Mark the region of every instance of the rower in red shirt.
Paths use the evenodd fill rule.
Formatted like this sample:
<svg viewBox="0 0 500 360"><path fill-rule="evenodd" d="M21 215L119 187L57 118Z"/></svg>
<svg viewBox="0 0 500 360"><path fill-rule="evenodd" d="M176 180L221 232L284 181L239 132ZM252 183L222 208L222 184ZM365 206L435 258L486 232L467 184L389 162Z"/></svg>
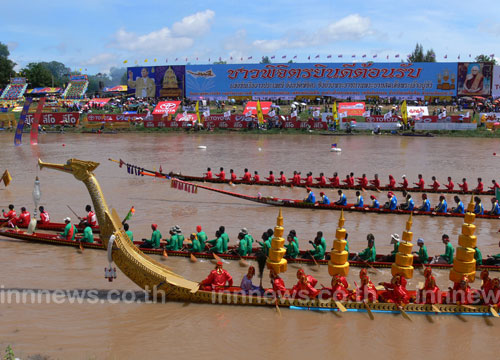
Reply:
<svg viewBox="0 0 500 360"><path fill-rule="evenodd" d="M313 179L312 172L308 172L310 173L307 173L306 178L302 178L301 180L304 180L304 184L309 187L313 185Z"/></svg>
<svg viewBox="0 0 500 360"><path fill-rule="evenodd" d="M4 209L3 211L2 209L3 217L7 219L6 220L8 224L8 226L13 227L14 227L15 222L17 217L16 211L14 210L14 206L13 204L9 204L8 209L9 207L9 212L5 213Z"/></svg>
<svg viewBox="0 0 500 360"><path fill-rule="evenodd" d="M477 186L474 190L474 192L481 193L479 192L483 192L484 188L484 186L482 182L482 179L481 178L477 178L478 182Z"/></svg>
<svg viewBox="0 0 500 360"><path fill-rule="evenodd" d="M338 187L340 184L340 180L338 176L337 172L334 172L333 177L328 179L333 187Z"/></svg>
<svg viewBox="0 0 500 360"><path fill-rule="evenodd" d="M29 225L30 221L30 213L25 209L27 208L23 207L21 209L21 213L17 219L16 220L16 225L22 227L26 227Z"/></svg>
<svg viewBox="0 0 500 360"><path fill-rule="evenodd" d="M241 179L242 181L246 181L250 182L251 180L251 174L246 167L244 170L244 174L242 178Z"/></svg>
<svg viewBox="0 0 500 360"><path fill-rule="evenodd" d="M350 187L354 187L355 185L355 179L354 174L352 171L350 174L349 181L349 185Z"/></svg>
<svg viewBox="0 0 500 360"><path fill-rule="evenodd" d="M204 175L204 179L211 179L213 178L213 174L212 173L211 168L207 168L207 172L202 175Z"/></svg>
<svg viewBox="0 0 500 360"><path fill-rule="evenodd" d="M97 219L95 213L91 210L91 206L89 205L87 205L85 209L88 213L87 216L86 216L82 218L79 217L80 223L87 222L91 227L95 227L97 224Z"/></svg>
<svg viewBox="0 0 500 360"><path fill-rule="evenodd" d="M378 297L376 289L374 285L367 274L367 270L364 268L360 270L359 276L361 281L361 286L357 289L356 296L356 300L359 301L376 302Z"/></svg>
<svg viewBox="0 0 500 360"><path fill-rule="evenodd" d="M448 299L453 303L455 303L458 305L468 305L474 302L473 295L474 291L470 288L469 283L468 275L464 275L460 282L455 282L453 288L449 288L449 292L448 296L452 298Z"/></svg>
<svg viewBox="0 0 500 360"><path fill-rule="evenodd" d="M280 171L280 183L281 185L285 185L287 183L287 179L286 176L285 176L283 171Z"/></svg>
<svg viewBox="0 0 500 360"><path fill-rule="evenodd" d="M216 173L215 176L221 180L225 180L225 173L223 167L222 168L221 166L220 171L217 175Z"/></svg>
<svg viewBox="0 0 500 360"><path fill-rule="evenodd" d="M396 182L395 178L391 175L389 175L389 184L386 186L390 189L394 190L396 186Z"/></svg>
<svg viewBox="0 0 500 360"><path fill-rule="evenodd" d="M237 175L235 174L233 169L230 169L230 174L231 182L235 182L233 181L237 180Z"/></svg>
<svg viewBox="0 0 500 360"><path fill-rule="evenodd" d="M274 270L275 269L271 269L270 272L270 276L272 287L276 297L282 296L288 293L288 290L286 289L284 281L281 278Z"/></svg>
<svg viewBox="0 0 500 360"><path fill-rule="evenodd" d="M319 177L314 178L318 181L318 185L321 187L325 187L327 185L326 181L326 177L325 177L323 172L321 172Z"/></svg>
<svg viewBox="0 0 500 360"><path fill-rule="evenodd" d="M301 182L301 178L300 174L302 173L295 171L294 170L294 174L292 179L289 180L292 180L292 184L296 186L299 186Z"/></svg>
<svg viewBox="0 0 500 360"><path fill-rule="evenodd" d="M218 261L215 270L211 271L207 278L200 282L200 287L202 290L213 291L218 291L223 290L227 282L227 286L230 287L233 285L233 280L231 276L227 271L222 268L223 264L222 261Z"/></svg>
<svg viewBox="0 0 500 360"><path fill-rule="evenodd" d="M433 182L431 186L431 187L434 191L438 191L439 187L440 187L440 183L437 181L435 176L432 176L432 180Z"/></svg>
<svg viewBox="0 0 500 360"><path fill-rule="evenodd" d="M274 183L275 181L275 177L273 173L273 171L269 171L269 177L265 177L267 178L265 179L271 183Z"/></svg>
<svg viewBox="0 0 500 360"><path fill-rule="evenodd" d="M40 223L42 224L46 224L50 222L50 218L48 212L46 211L45 210L43 206L41 206L39 207L40 215Z"/></svg>
<svg viewBox="0 0 500 360"><path fill-rule="evenodd" d="M254 182L258 182L260 181L260 177L258 173L258 171L254 171L254 175L253 180Z"/></svg>
<svg viewBox="0 0 500 360"><path fill-rule="evenodd" d="M318 296L319 290L315 289L311 282L308 280L308 276L306 276L302 271L302 273L298 282L292 289L292 297L301 299L308 298L314 298Z"/></svg>
<svg viewBox="0 0 500 360"><path fill-rule="evenodd" d="M460 188L463 192L468 192L468 184L465 177L464 179L463 177L462 184L458 184Z"/></svg>
<svg viewBox="0 0 500 360"><path fill-rule="evenodd" d="M406 190L407 189L408 189L409 184L407 179L406 176L407 175L402 175L403 182L399 184L402 188Z"/></svg>
<svg viewBox="0 0 500 360"><path fill-rule="evenodd" d="M332 296L334 300L343 301L348 299L350 295L350 291L348 289L349 286L345 277L339 274L336 274L336 275L332 277L331 283L332 289Z"/></svg>
<svg viewBox="0 0 500 360"><path fill-rule="evenodd" d="M495 191L496 188L500 188L500 185L496 182L497 181L493 179L492 182L493 186L489 187L491 190Z"/></svg>
<svg viewBox="0 0 500 360"><path fill-rule="evenodd" d="M418 303L425 304L437 304L441 303L440 293L441 293L439 288L436 283L436 281L432 273L432 269L428 266L424 271L425 282L423 288L418 291Z"/></svg>
<svg viewBox="0 0 500 360"><path fill-rule="evenodd" d="M372 180L370 180L370 184L377 189L380 188L380 181L378 175L379 174L374 174L374 179Z"/></svg>
<svg viewBox="0 0 500 360"><path fill-rule="evenodd" d="M454 189L454 184L451 177L448 177L448 183L449 184L445 185L448 191L453 191Z"/></svg>
<svg viewBox="0 0 500 360"><path fill-rule="evenodd" d="M421 190L424 190L425 182L421 174L418 174L418 179L420 180L416 183L413 183L417 186L415 187Z"/></svg>
<svg viewBox="0 0 500 360"><path fill-rule="evenodd" d="M348 175L350 174L346 175L346 178L342 180L342 184L343 183L346 185L344 186L350 187L351 182L350 177L350 175Z"/></svg>
<svg viewBox="0 0 500 360"><path fill-rule="evenodd" d="M386 293L384 294L384 298L387 302L394 303L398 305L408 304L410 300L410 295L406 287L407 282L404 276L397 274L392 278L390 283L384 282L379 283L379 285L383 285L386 289Z"/></svg>
<svg viewBox="0 0 500 360"><path fill-rule="evenodd" d="M366 174L363 174L361 178L356 178L358 185L359 185L364 189L368 187L368 180L366 176Z"/></svg>

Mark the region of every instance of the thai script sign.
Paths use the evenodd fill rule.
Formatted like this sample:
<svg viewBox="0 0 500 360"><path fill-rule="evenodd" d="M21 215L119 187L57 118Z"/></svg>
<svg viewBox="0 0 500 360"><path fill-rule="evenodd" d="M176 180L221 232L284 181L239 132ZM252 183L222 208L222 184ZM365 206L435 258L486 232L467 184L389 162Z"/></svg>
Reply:
<svg viewBox="0 0 500 360"><path fill-rule="evenodd" d="M72 112L68 113L43 113L39 123L42 125L58 125L65 124L74 125L78 124L80 114L77 112ZM27 114L26 121L29 125L33 122L35 114L33 113Z"/></svg>

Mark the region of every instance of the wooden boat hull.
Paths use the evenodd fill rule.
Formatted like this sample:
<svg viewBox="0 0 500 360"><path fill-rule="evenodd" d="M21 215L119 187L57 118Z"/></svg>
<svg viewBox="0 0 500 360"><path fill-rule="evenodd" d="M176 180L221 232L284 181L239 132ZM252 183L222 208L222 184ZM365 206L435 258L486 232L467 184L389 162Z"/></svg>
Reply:
<svg viewBox="0 0 500 360"><path fill-rule="evenodd" d="M64 246L79 247L81 237L77 237L75 241L63 239L54 234L36 233L30 235L23 231L16 231L12 229L0 229L0 236L39 243ZM378 253L377 258L379 261L367 263L367 262L349 260L350 267L369 267L370 265L375 268L391 268L392 263L381 261L384 255ZM302 264L313 266L316 264L321 265L328 265L328 259L316 260L316 263L312 259L302 258L308 252L301 249L299 258L287 258L288 263ZM241 259L256 261L256 255L242 256L230 253L216 254L224 260L233 261L238 261ZM143 252L148 254L163 255L163 248L155 249L141 248L143 242L137 241L133 243ZM100 238L94 237L94 243L82 243L82 247L92 249L105 250ZM168 256L189 258L192 254L187 251L178 251L166 250ZM450 269L454 266L450 264L427 264L426 266L436 269ZM191 253L197 258L204 259L213 259L212 253L205 252L195 253ZM500 266L490 265L482 265L477 267L478 271L485 269L492 271L500 271ZM421 268L422 264L414 264L414 268ZM350 253L349 257L351 258L356 254ZM260 249L254 248L254 254ZM230 251L236 248L229 246Z"/></svg>
<svg viewBox="0 0 500 360"><path fill-rule="evenodd" d="M66 224L62 223L57 223L53 222L42 224L38 219L36 228L39 230L54 231L64 231ZM99 226L94 226L96 227L92 227L93 233L100 233ZM84 228L78 224L76 224L76 226L79 232L83 232ZM2 226L8 220L4 219L0 219L0 226ZM20 228L27 228L27 226L17 226Z"/></svg>

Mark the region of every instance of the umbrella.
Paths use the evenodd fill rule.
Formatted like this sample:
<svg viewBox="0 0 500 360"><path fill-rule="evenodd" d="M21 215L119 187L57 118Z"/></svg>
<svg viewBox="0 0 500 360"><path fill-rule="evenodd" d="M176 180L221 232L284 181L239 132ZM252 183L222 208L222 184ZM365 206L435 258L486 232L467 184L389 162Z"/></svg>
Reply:
<svg viewBox="0 0 500 360"><path fill-rule="evenodd" d="M480 96L476 96L473 98L480 100L484 100L485 98Z"/></svg>
<svg viewBox="0 0 500 360"><path fill-rule="evenodd" d="M473 100L473 98L471 97L465 96L467 97L463 97L460 99L467 100Z"/></svg>

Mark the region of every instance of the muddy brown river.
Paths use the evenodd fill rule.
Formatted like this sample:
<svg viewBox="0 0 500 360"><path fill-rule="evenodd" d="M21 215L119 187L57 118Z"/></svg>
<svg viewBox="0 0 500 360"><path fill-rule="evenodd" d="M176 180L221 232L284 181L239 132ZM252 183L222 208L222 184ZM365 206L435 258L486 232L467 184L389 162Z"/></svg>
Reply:
<svg viewBox="0 0 500 360"><path fill-rule="evenodd" d="M0 302L0 350L10 344L19 358L42 353L56 359L122 359L203 358L207 359L296 358L314 357L319 358L421 359L426 358L458 359L486 357L495 359L499 350L500 321L492 318L412 315L412 323L400 315L376 314L373 322L365 314L300 311L281 309L281 317L271 308L147 302L139 288L120 272L113 283L104 279L104 268L107 264L106 252L89 249L80 254L73 248L29 243L0 237L1 291ZM123 217L132 205L137 211L129 222L136 240L151 236L150 223L156 223L165 238L171 225L179 225L187 236L200 224L211 238L220 225L224 225L234 245L240 228L245 227L259 240L263 231L275 225L278 209L199 189L197 195L173 189L163 180L133 176L107 158L119 159L151 169L158 168L196 175L204 173L207 167L233 169L241 176L245 167L266 177L270 169L290 175L294 171L332 174L336 170L341 178L352 171L358 176L365 172L370 179L377 172L385 185L390 173L400 181L403 173L413 182L421 172L428 184L434 174L443 185L449 175L457 183L466 176L470 187L475 186L477 177L482 177L486 187L495 179L500 180L498 169L500 158L491 155L500 150L497 139L413 138L386 136L251 135L234 133L212 134L41 134L40 145L13 147L13 133L0 133L0 172L8 169L14 179L9 187L0 184L0 209L6 209L11 202L18 211L22 205L33 211L32 189L35 176L41 178L42 202L53 221L61 222L66 216L75 217L68 209L68 205L83 216L85 204L91 204L90 196L83 184L68 174L35 167L38 156L46 162L63 163L70 157L101 162L95 173L108 203ZM377 253L391 252L390 235L404 231L407 216L352 213L345 212L350 251L362 251L366 246L366 234L375 234ZM340 212L284 208L283 212L285 232L296 229L301 249L308 249L317 231L322 230L329 245L333 240ZM440 235L447 233L456 248L462 219L415 216L413 226L414 238L424 237L430 255L445 253ZM484 256L498 253L500 221L477 219L478 244ZM186 258L169 257L164 263L190 280L202 280L214 266L208 261L189 262ZM305 198L305 189L215 185L221 188L245 194L291 198ZM235 261L224 265L238 285L246 271ZM326 265L316 272L305 266L306 272L310 272L325 285L330 281ZM449 287L448 270L434 270L440 288ZM287 287L294 286L296 267L291 265L284 277ZM373 281L390 281L390 268L371 275ZM416 270L407 287L414 288L424 277ZM14 294L25 294L37 289L45 294L39 299L28 296L17 298ZM359 269L351 268L348 281L358 280ZM331 143L337 143L342 153L330 152ZM482 196L486 211L490 209L490 197ZM337 200L336 190L326 190L331 200ZM348 191L348 202L354 202L354 192ZM430 195L432 207L437 203L437 195ZM374 193L384 203L386 193ZM420 206L420 194L414 193L415 202ZM366 204L372 192L363 193ZM448 194L447 200L450 208L454 200ZM75 298L75 291L86 296ZM266 271L264 284L269 285ZM464 204L470 196L463 196Z"/></svg>

